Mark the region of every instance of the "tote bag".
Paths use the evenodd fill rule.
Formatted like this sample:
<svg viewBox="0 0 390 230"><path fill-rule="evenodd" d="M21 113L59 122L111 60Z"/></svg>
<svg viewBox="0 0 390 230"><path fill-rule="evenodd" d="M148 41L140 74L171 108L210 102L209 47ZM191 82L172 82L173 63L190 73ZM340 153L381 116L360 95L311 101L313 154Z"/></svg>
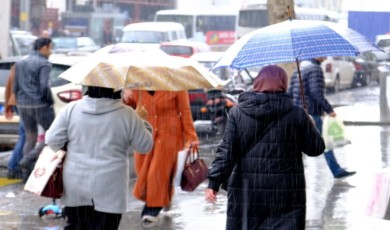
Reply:
<svg viewBox="0 0 390 230"><path fill-rule="evenodd" d="M24 190L37 195L54 198L61 198L63 189L62 184L62 168L58 168L60 167L66 153L63 149L55 152L49 147L45 146L39 156L34 168L27 181L24 187Z"/></svg>

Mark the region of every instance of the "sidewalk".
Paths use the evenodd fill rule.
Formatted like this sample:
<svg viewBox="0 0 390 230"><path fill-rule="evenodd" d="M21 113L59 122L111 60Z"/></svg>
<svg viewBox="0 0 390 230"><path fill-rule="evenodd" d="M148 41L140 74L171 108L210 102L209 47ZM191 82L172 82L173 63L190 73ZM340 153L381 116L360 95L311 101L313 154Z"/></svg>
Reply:
<svg viewBox="0 0 390 230"><path fill-rule="evenodd" d="M374 179L374 173L390 165L390 126L379 122L379 102L375 102L377 90L373 89L370 95L370 102L355 103L351 106L339 106L335 109L337 114L347 122L346 131L351 140L352 144L334 150L340 165L350 170L357 171L357 175L341 180L333 179L323 156L317 157L304 157L305 172L307 188L307 205L306 230L332 230L341 229L350 230L373 229L390 229L390 221L368 216L366 211ZM171 211L162 214L161 219L157 226L149 229L180 230L223 230L225 226L226 214L226 193L222 191L218 195L218 201L215 205L207 203L204 198L205 181L195 192L190 193L178 191L176 193ZM44 205L50 204L50 199L40 197L24 192L22 184L17 184L0 188L0 229L17 229L21 230L38 229L60 229L64 224L63 220L46 218L42 220L37 217L38 208ZM144 229L140 219L140 214L143 203L134 199L129 193L129 201L127 207L127 211L123 216L120 227L121 230L129 229L133 230ZM215 153L215 143L202 141L201 155L210 163L214 159ZM343 96L329 95L331 104L343 104ZM130 185L130 191L133 187L134 179Z"/></svg>

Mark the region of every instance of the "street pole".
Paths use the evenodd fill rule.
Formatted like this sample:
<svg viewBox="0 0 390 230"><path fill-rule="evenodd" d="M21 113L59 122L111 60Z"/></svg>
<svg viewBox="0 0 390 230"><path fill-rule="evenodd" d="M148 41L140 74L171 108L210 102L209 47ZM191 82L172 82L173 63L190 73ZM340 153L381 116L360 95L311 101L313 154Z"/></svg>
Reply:
<svg viewBox="0 0 390 230"><path fill-rule="evenodd" d="M11 0L1 0L2 2L1 6L2 10L0 12L0 27L2 28L0 31L0 59L9 56L9 46L10 32L11 4Z"/></svg>
<svg viewBox="0 0 390 230"><path fill-rule="evenodd" d="M31 1L29 0L20 0L20 13L19 22L19 26L21 30L29 31L31 30L30 25L30 13Z"/></svg>

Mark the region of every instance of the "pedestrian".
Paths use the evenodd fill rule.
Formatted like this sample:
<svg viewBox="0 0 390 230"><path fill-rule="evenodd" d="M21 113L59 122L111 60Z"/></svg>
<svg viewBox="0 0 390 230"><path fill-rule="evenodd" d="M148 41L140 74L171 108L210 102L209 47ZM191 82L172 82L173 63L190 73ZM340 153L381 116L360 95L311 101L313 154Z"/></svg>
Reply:
<svg viewBox="0 0 390 230"><path fill-rule="evenodd" d="M135 167L137 178L133 192L134 196L145 203L144 207L141 214L142 221L146 223L155 223L159 220L158 216L163 207L169 208L174 194L173 180L176 167L178 152L191 144L196 148L198 145L198 138L193 123L189 102L189 96L187 91L172 92L166 91L126 91L124 98L125 103L132 106L144 106L149 113L147 119L152 125L154 129L153 135L154 141L154 146L151 152L147 155L135 154Z"/></svg>
<svg viewBox="0 0 390 230"><path fill-rule="evenodd" d="M321 66L321 62L325 60L325 58L321 57L319 58L315 58L307 61L303 61L300 65L301 69L304 93L304 96L307 102L307 111L313 118L320 133L322 133L322 116L326 113L332 117L336 117L336 114L324 95L324 75ZM355 174L356 172L352 171L348 171L340 166L334 154L333 150L328 150L324 154L327 164L334 178L344 178ZM296 70L291 79L288 91L290 95L293 99L293 103L296 105L303 106L300 89L300 83Z"/></svg>
<svg viewBox="0 0 390 230"><path fill-rule="evenodd" d="M23 148L25 141L25 132L22 120L23 119L19 118L18 139L15 145L10 159L8 163L8 168L7 179L20 179L22 175L21 170L19 167L19 162L23 156ZM16 105L15 95L13 91L13 87L15 74L15 66L13 65L10 70L10 71L6 86L4 98L5 100L4 104L5 108L5 115L6 119L11 120L13 119L14 112L18 113Z"/></svg>
<svg viewBox="0 0 390 230"><path fill-rule="evenodd" d="M307 114L301 107L295 106L286 91L287 87L287 75L283 69L274 65L270 65L263 68L253 82L253 91L242 93L239 98L238 105L230 110L226 128L222 141L219 145L208 175L209 183L205 195L207 201L215 203L217 199L217 193L221 187L228 191L226 230L246 229L278 229L301 230L305 229L306 198L304 168L302 157L302 153L312 156L317 156L321 154L325 147L322 137Z"/></svg>
<svg viewBox="0 0 390 230"><path fill-rule="evenodd" d="M122 215L126 211L129 181L129 156L135 150L141 153L146 153L151 150L153 146L152 129L151 125L138 115L136 111L122 103L121 96L121 91L114 92L114 89L89 86L84 97L80 100L70 103L58 114L50 128L46 133L45 142L52 150L56 151L66 146L67 150L63 172L64 193L61 201L65 206L65 214L67 218L67 224L64 230L83 229L106 230L118 229ZM147 113L142 109L142 116Z"/></svg>
<svg viewBox="0 0 390 230"><path fill-rule="evenodd" d="M15 64L15 81L13 87L14 92L16 96L16 102L18 111L23 122L26 134L26 141L23 148L23 159L19 162L23 172L23 180L26 181L32 170L39 153L40 153L44 143L37 145L38 129L38 125L41 125L45 131L49 128L55 116L53 106L54 102L49 84L51 65L48 59L51 53L52 45L52 41L50 38L40 37L34 41L33 48L35 51L26 58L19 61Z"/></svg>

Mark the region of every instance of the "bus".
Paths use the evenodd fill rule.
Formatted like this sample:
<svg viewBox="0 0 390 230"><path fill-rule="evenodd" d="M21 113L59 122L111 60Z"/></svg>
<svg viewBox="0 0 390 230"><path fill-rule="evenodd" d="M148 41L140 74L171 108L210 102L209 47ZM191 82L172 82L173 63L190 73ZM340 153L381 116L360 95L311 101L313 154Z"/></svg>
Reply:
<svg viewBox="0 0 390 230"><path fill-rule="evenodd" d="M237 37L239 38L250 32L255 30L269 25L267 6L266 1L259 0L255 1L247 1L242 4L239 11L239 15L237 33ZM294 7L296 19L301 20L321 20L328 21L337 22L339 18L339 13L332 11L323 9L309 8L296 6Z"/></svg>
<svg viewBox="0 0 390 230"><path fill-rule="evenodd" d="M175 22L180 23L184 26L187 39L191 40L204 42L208 44L212 50L219 51L223 51L236 41L237 37L238 15L238 10L234 10L230 9L213 7L214 8L200 9L183 9L161 10L156 12L154 21L161 22Z"/></svg>

